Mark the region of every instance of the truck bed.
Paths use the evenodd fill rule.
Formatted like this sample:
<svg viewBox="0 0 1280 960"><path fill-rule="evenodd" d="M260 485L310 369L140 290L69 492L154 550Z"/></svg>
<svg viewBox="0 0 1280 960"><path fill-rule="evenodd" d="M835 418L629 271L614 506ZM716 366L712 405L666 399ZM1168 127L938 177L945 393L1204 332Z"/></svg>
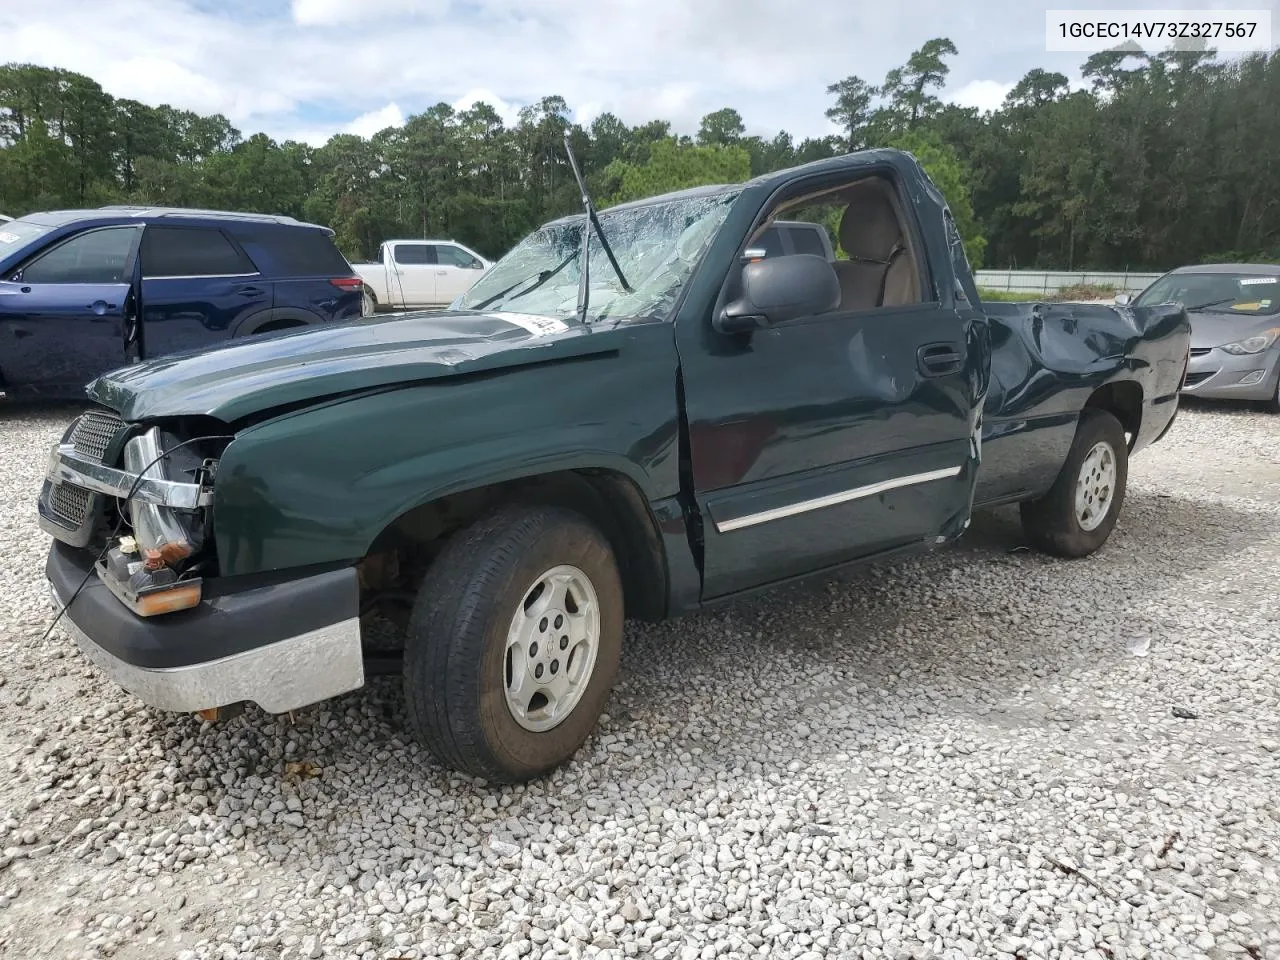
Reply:
<svg viewBox="0 0 1280 960"><path fill-rule="evenodd" d="M985 506L1039 497L1051 486L1065 460L1079 416L1092 396L1101 389L1128 390L1136 399L1132 424L1131 453L1155 440L1166 427L1177 398L1185 362L1185 330L1190 327L1184 310L1173 305L1139 308L1095 304L1026 302L1022 303L983 303L991 324L991 381L984 406L983 455L975 503Z"/></svg>

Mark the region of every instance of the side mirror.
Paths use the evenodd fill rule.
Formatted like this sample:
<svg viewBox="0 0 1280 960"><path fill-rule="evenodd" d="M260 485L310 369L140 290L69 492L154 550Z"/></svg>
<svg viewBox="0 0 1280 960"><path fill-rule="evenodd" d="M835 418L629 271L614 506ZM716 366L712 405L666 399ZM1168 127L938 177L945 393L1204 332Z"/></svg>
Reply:
<svg viewBox="0 0 1280 960"><path fill-rule="evenodd" d="M1120 293L1115 296L1114 301L1115 305L1120 306L1126 306L1131 304L1133 297L1128 293Z"/></svg>
<svg viewBox="0 0 1280 960"><path fill-rule="evenodd" d="M714 321L716 331L727 334L744 332L795 319L836 310L840 303L841 293L839 281L832 265L823 258L812 254L793 254L752 262L742 268L742 292L739 298L727 305Z"/></svg>

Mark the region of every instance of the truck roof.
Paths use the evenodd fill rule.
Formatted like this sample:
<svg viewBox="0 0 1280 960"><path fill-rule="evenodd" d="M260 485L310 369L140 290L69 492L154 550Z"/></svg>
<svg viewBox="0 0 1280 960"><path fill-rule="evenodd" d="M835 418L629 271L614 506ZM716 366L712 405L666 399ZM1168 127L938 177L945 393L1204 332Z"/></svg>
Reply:
<svg viewBox="0 0 1280 960"><path fill-rule="evenodd" d="M639 208L647 205L726 194L750 187L762 187L771 188L792 180L799 176L809 176L840 172L848 168L878 162L900 162L911 154L892 148L876 148L849 153L763 174L743 183L696 186L606 207L609 212ZM574 213L552 221L549 225L575 221L584 217L583 213Z"/></svg>

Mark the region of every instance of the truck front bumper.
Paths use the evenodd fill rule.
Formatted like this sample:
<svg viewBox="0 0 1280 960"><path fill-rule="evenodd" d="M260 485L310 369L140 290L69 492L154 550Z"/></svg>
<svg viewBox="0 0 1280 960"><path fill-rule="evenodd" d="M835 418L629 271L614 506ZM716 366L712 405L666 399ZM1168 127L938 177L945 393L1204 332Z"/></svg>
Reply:
<svg viewBox="0 0 1280 960"><path fill-rule="evenodd" d="M344 568L209 596L195 609L148 618L138 617L121 603L94 574L59 621L86 657L118 685L156 709L192 712L249 701L274 714L289 711L359 688L364 682L356 571ZM93 556L55 541L45 568L55 613L70 599L90 568Z"/></svg>

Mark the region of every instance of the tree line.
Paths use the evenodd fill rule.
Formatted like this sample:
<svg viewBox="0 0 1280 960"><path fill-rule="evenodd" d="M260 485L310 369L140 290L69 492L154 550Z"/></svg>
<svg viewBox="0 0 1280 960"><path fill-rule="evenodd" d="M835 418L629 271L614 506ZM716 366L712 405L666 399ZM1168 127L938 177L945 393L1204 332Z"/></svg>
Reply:
<svg viewBox="0 0 1280 960"><path fill-rule="evenodd" d="M543 221L576 210L579 197L561 145L567 130L599 206L693 185L742 181L762 173L866 147L895 146L914 152L946 196L975 266L1068 269L1164 269L1185 263L1230 259L1280 261L1280 51L1220 61L1211 50L1148 55L1120 50L1096 54L1082 65L1087 88L1073 91L1063 74L1033 68L1015 85L999 109L985 113L941 101L956 46L945 37L930 40L876 85L854 75L827 86L836 135L798 140L785 130L770 138L747 135L741 114L730 106L704 116L695 135L676 135L666 120L630 126L607 112L584 126L573 122L565 99L549 95L523 108L511 126L484 102L459 111L442 102L368 138L340 133L320 147L255 134L246 138L226 118L111 97L93 79L71 71L18 64L0 65L0 211L13 216L36 210L121 203L191 206L285 214L328 225L349 259L368 258L384 238L450 236L494 258Z"/></svg>

